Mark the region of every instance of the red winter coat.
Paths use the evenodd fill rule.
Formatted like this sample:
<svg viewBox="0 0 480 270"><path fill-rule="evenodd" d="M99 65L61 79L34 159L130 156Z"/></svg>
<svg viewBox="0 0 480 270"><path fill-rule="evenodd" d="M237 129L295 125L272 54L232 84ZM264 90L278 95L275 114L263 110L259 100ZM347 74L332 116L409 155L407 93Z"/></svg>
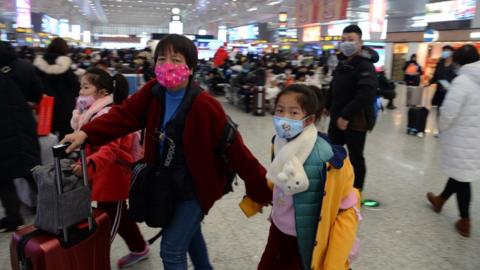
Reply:
<svg viewBox="0 0 480 270"><path fill-rule="evenodd" d="M228 52L222 47L220 47L216 52L214 56L214 63L215 67L219 67L225 64L229 57Z"/></svg>
<svg viewBox="0 0 480 270"><path fill-rule="evenodd" d="M215 201L222 197L226 181L226 171L221 159L215 151L220 141L221 135L227 121L226 114L218 101L205 92L201 92L195 100L187 116L185 125L183 143L188 168L194 180L197 195L205 215L213 205ZM150 164L158 164L158 142L156 138L155 131L163 118L160 100L150 91L157 81L152 80L119 106L115 106L106 114L99 117L81 128L88 136L88 143L95 145L102 145L140 129L146 128L145 145L145 161ZM228 160L230 164L245 182L247 195L258 203L266 203L272 200L272 191L268 186L265 177L266 173L265 169L251 153L244 144L240 134L227 151Z"/></svg>
<svg viewBox="0 0 480 270"><path fill-rule="evenodd" d="M134 134L129 134L121 138L113 141L100 147L95 147L91 145L87 145L86 152L87 156L88 172L89 178L92 184L92 201L116 201L128 199L131 176L131 172L130 165L134 163L134 158L132 154L134 139ZM99 117L109 111L111 102L113 102L113 96L109 96L97 101L89 110L93 110L94 115L92 119Z"/></svg>
<svg viewBox="0 0 480 270"><path fill-rule="evenodd" d="M131 177L131 171L130 166L134 161L131 153L133 144L133 134L128 135L113 141L99 148L88 146L87 151L88 174L92 183L92 201L116 201L128 199Z"/></svg>

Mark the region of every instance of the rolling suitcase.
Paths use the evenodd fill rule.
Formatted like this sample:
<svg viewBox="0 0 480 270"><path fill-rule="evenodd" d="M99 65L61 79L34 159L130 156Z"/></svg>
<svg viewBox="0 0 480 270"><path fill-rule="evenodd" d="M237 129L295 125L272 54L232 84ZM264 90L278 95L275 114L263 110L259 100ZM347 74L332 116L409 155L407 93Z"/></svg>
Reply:
<svg viewBox="0 0 480 270"><path fill-rule="evenodd" d="M261 86L256 86L255 88L254 86L254 91L253 114L256 116L264 116L265 114L265 91L265 87Z"/></svg>
<svg viewBox="0 0 480 270"><path fill-rule="evenodd" d="M413 107L409 109L408 114L407 133L411 135L422 135L426 132L425 131L427 120L429 114L429 110L427 108L423 107Z"/></svg>
<svg viewBox="0 0 480 270"><path fill-rule="evenodd" d="M422 104L423 96L423 88L418 86L407 86L407 93L406 106L410 107L413 106L419 106Z"/></svg>
<svg viewBox="0 0 480 270"><path fill-rule="evenodd" d="M67 218L76 218L76 216L65 213L58 212L58 209L52 209L55 221L52 221L54 225L59 225L54 230L62 233L54 233L39 229L33 225L24 228L14 233L11 241L10 248L11 266L13 270L56 270L65 269L74 270L78 269L99 270L110 270L110 227L108 215L99 211L92 211L91 207L87 212L88 219L70 226L72 219ZM58 145L54 147L55 169L55 182L59 198L63 195L68 193L69 191L64 192L62 184L63 178L60 164L60 160L67 146L65 145ZM88 187L88 180L86 164L85 150L81 149L81 156L83 175L83 185ZM64 205L59 205L59 209L63 209ZM37 215L36 222L40 220Z"/></svg>

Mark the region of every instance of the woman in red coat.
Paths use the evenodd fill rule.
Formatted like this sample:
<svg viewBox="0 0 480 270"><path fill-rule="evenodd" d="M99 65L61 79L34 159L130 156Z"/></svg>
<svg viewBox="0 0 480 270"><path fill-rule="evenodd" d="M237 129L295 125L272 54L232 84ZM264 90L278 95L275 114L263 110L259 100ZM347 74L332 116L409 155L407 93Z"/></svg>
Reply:
<svg viewBox="0 0 480 270"><path fill-rule="evenodd" d="M194 70L197 64L197 49L189 39L179 35L169 35L158 43L155 53L156 66L155 71L157 80L148 82L143 88L119 106L115 106L105 115L99 117L76 132L67 136L63 141L72 143L68 151L78 148L85 141L94 145L102 145L132 132L145 128L145 163L156 166L158 175L163 176L158 181L172 181L171 191L175 197L174 215L164 230L161 246L161 255L165 270L187 270L187 251L196 269L213 269L209 261L205 242L201 232L201 221L216 201L222 197L227 183L227 170L223 159L218 153L218 148L227 119L226 115L219 102L204 91L199 92L197 87L192 81ZM227 161L245 182L247 195L257 202L263 204L270 202L273 197L265 179L266 171L244 144L239 133L226 151ZM174 169L169 168L172 157L170 152L174 152L173 159ZM175 174L162 175L175 169Z"/></svg>
<svg viewBox="0 0 480 270"><path fill-rule="evenodd" d="M131 253L125 256L118 261L119 268L130 266L148 257L149 249L136 223L128 219L126 199L128 198L131 178L131 170L130 165L135 162L133 155L134 143L138 143L134 134L128 134L100 147L88 145L86 149L89 179L92 183L92 201L96 201L98 209L105 212L110 217L112 243L117 233L124 239ZM119 74L112 77L106 71L96 68L91 68L82 76L80 95L77 101L77 106L73 113L71 125L74 130L78 130L89 122L107 113L113 104L121 103L128 95L128 83L125 77ZM77 164L72 167L74 173L78 176L82 175L81 165Z"/></svg>

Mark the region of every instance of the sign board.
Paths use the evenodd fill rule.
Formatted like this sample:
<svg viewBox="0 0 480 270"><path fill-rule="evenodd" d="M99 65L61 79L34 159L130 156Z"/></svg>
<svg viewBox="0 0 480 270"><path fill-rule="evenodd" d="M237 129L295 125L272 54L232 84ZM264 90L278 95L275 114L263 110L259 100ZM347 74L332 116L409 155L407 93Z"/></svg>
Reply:
<svg viewBox="0 0 480 270"><path fill-rule="evenodd" d="M296 14L296 21L298 26L303 26L309 24L324 22L328 22L336 20L341 20L346 19L348 3L348 0L296 0L296 6L295 4Z"/></svg>

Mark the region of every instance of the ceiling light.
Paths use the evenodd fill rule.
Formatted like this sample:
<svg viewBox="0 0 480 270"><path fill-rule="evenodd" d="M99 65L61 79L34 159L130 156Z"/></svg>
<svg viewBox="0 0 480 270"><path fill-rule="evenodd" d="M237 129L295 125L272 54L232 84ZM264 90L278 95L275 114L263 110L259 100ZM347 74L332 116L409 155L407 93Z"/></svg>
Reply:
<svg viewBox="0 0 480 270"><path fill-rule="evenodd" d="M259 9L257 7L253 7L247 10L249 12L256 11Z"/></svg>
<svg viewBox="0 0 480 270"><path fill-rule="evenodd" d="M172 8L171 10L172 14L176 15L180 14L180 9L178 8Z"/></svg>
<svg viewBox="0 0 480 270"><path fill-rule="evenodd" d="M281 3L283 1L274 1L267 4L267 5L271 6L276 5Z"/></svg>

